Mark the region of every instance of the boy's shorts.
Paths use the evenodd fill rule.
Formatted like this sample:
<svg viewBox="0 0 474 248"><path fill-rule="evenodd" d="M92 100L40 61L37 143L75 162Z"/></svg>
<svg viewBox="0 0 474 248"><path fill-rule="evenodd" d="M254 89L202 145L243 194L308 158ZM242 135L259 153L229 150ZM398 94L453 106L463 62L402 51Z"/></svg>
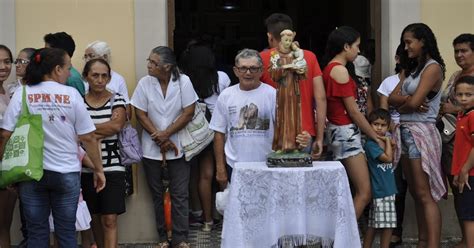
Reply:
<svg viewBox="0 0 474 248"><path fill-rule="evenodd" d="M465 221L474 221L474 176L469 176L468 182L471 187L471 190L465 186L464 185L463 193L459 195L460 199L459 212L459 219ZM453 190L458 190L457 188Z"/></svg>
<svg viewBox="0 0 474 248"><path fill-rule="evenodd" d="M369 213L369 219L368 226L372 228L397 228L397 222L395 204L395 194L393 195L381 198L374 198L371 205Z"/></svg>
<svg viewBox="0 0 474 248"><path fill-rule="evenodd" d="M329 149L332 152L334 160L342 160L352 156L358 155L360 153L364 153L361 141L361 133L358 127L354 124L343 125L339 126L340 125L329 124L327 128L327 137L329 137L328 143Z"/></svg>

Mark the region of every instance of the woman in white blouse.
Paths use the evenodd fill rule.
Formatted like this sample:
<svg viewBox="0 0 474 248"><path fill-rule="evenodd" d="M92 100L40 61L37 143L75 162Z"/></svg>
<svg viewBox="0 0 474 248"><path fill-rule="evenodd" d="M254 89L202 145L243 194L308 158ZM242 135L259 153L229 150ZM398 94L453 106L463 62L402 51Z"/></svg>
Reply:
<svg viewBox="0 0 474 248"><path fill-rule="evenodd" d="M160 241L159 247L169 247L164 224L162 170L161 166L166 161L169 174L172 215L172 226L173 247L185 248L190 246L187 242L188 236L188 189L190 168L183 156L182 148L178 136L178 131L184 128L193 117L195 104L198 98L188 77L179 71L174 53L169 47L159 46L152 50L147 60L148 75L140 79L131 100L136 112L136 116L144 130L142 134L143 164L147 180L153 199L157 229Z"/></svg>

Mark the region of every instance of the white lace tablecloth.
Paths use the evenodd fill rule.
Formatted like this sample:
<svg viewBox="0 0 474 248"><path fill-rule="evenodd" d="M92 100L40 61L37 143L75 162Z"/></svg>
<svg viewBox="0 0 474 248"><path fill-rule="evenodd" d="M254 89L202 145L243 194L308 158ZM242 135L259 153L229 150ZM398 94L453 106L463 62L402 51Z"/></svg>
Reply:
<svg viewBox="0 0 474 248"><path fill-rule="evenodd" d="M300 245L321 243L322 247L349 248L357 248L361 246L355 213L346 172L344 168L340 162L313 162L313 167L301 168L269 168L263 163L239 163L235 165L232 176L229 197L224 215L221 247L230 248L261 248L292 247Z"/></svg>

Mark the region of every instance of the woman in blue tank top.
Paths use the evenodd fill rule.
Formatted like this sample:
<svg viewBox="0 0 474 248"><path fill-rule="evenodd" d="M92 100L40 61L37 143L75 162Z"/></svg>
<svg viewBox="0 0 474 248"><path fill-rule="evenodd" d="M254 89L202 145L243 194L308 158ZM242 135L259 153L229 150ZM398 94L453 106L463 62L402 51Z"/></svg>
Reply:
<svg viewBox="0 0 474 248"><path fill-rule="evenodd" d="M399 158L411 193L415 200L418 228L419 242L418 247L439 247L441 230L441 215L437 203L447 192L444 186L440 161L441 157L441 139L435 124L440 104L441 93L440 89L444 78L445 66L438 49L436 39L431 29L423 23L415 23L407 26L402 32L401 41L405 48L404 56L408 57L409 62L406 70L401 75L399 84L389 96L389 103L397 108L400 115L400 134L398 138L395 161Z"/></svg>

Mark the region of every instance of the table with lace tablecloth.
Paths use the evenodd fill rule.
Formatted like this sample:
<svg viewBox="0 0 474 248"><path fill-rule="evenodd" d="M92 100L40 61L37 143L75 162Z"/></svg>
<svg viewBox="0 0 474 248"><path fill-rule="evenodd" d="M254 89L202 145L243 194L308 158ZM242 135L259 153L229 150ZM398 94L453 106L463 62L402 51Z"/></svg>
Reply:
<svg viewBox="0 0 474 248"><path fill-rule="evenodd" d="M340 162L313 162L313 167L297 168L269 168L263 163L238 163L234 166L228 201L225 208L221 247L235 248L239 247L252 248L261 248L292 247L303 245L320 244L324 247L347 248L347 247L356 248L361 247L356 218L347 176L344 168Z"/></svg>

